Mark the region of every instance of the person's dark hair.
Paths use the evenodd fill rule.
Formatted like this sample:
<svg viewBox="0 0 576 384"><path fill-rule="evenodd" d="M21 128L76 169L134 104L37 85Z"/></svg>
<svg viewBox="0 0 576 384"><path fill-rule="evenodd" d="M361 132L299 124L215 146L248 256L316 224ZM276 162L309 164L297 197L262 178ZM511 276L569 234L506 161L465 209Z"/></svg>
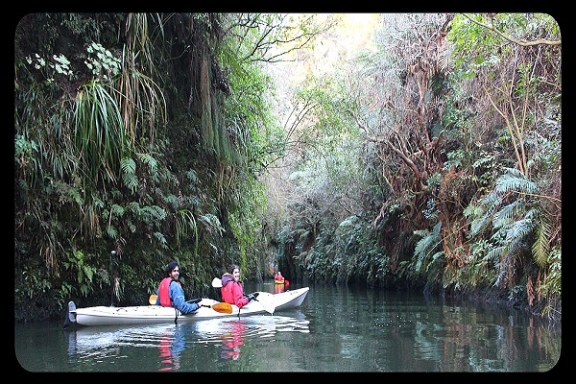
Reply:
<svg viewBox="0 0 576 384"><path fill-rule="evenodd" d="M234 264L230 264L228 267L227 272L231 274L233 273L235 269L240 269L238 265Z"/></svg>
<svg viewBox="0 0 576 384"><path fill-rule="evenodd" d="M179 266L177 262L175 261L170 261L166 267L166 275L169 276L172 271L177 267Z"/></svg>

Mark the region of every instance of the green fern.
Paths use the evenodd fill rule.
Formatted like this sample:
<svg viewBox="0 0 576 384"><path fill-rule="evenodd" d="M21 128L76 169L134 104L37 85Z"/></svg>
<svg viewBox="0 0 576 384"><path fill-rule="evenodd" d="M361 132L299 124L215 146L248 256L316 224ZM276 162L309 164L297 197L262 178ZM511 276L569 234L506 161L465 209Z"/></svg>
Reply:
<svg viewBox="0 0 576 384"><path fill-rule="evenodd" d="M520 209L524 206L522 203L516 200L512 202L501 207L498 211L493 214L492 223L493 227L497 229L505 227L511 224L515 217L520 213Z"/></svg>
<svg viewBox="0 0 576 384"><path fill-rule="evenodd" d="M416 259L415 270L419 272L425 260L428 255L432 255L435 250L441 242L440 233L442 222L438 222L434 227L432 231L424 230L413 232L417 235L424 236L421 240L418 241L415 247L414 256ZM434 253L434 256L431 261L434 261L437 257L437 253Z"/></svg>
<svg viewBox="0 0 576 384"><path fill-rule="evenodd" d="M159 232L154 232L153 235L160 243L161 247L164 249L168 249L168 244L164 234L163 234Z"/></svg>
<svg viewBox="0 0 576 384"><path fill-rule="evenodd" d="M125 211L123 207L117 204L113 204L110 210L112 215L113 215L116 217L121 217L123 216Z"/></svg>
<svg viewBox="0 0 576 384"><path fill-rule="evenodd" d="M511 168L506 168L506 173L497 179L496 184L495 191L502 193L510 191L528 193L534 193L537 189L537 185L526 178L519 170Z"/></svg>
<svg viewBox="0 0 576 384"><path fill-rule="evenodd" d="M148 166L151 172L151 173L155 173L158 167L158 162L154 157L149 154L145 153L137 153L137 157L140 158L138 159Z"/></svg>
<svg viewBox="0 0 576 384"><path fill-rule="evenodd" d="M119 234L115 226L111 225L107 225L106 228L106 232L107 236L111 239L117 239Z"/></svg>
<svg viewBox="0 0 576 384"><path fill-rule="evenodd" d="M534 232L536 226L535 223L535 217L537 214L537 210L532 209L525 213L523 218L515 221L510 225L508 230L506 234L506 241L511 242L517 239L525 239Z"/></svg>
<svg viewBox="0 0 576 384"><path fill-rule="evenodd" d="M126 174L134 174L136 171L136 163L133 159L129 157L126 157L121 159L120 167L123 173Z"/></svg>
<svg viewBox="0 0 576 384"><path fill-rule="evenodd" d="M200 220L208 225L208 228L215 229L220 236L225 232L225 228L222 226L220 221L217 216L216 216L212 214L205 214L198 216Z"/></svg>
<svg viewBox="0 0 576 384"><path fill-rule="evenodd" d="M548 263L548 259L550 252L550 245L551 229L547 221L543 217L538 224L536 230L536 238L532 246L532 253L537 264L541 268L545 268Z"/></svg>

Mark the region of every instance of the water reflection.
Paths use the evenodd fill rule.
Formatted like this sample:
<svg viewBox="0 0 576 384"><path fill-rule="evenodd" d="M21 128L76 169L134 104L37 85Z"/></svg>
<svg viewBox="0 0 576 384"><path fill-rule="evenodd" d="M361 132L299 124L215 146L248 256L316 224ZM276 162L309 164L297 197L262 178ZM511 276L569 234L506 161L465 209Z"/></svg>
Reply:
<svg viewBox="0 0 576 384"><path fill-rule="evenodd" d="M292 311L291 316L269 315L259 315L229 319L219 319L197 322L196 326L199 338L198 342L217 343L221 349L220 357L225 360L229 359L236 360L240 357L241 349L246 339L255 338L274 338L278 332L285 332L287 331L309 333L309 322L301 311Z"/></svg>
<svg viewBox="0 0 576 384"><path fill-rule="evenodd" d="M525 372L546 372L556 367L561 355L561 324L554 324L512 309L440 298L425 298L414 294L332 287L315 287L309 294L303 306L297 309L240 318L236 317L185 324L169 324L135 327L86 327L72 332L62 330L62 321L46 324L17 325L15 329L15 355L22 369L31 372L157 372L163 370L182 372ZM263 289L256 287L246 287L249 292ZM273 293L274 284L267 287Z"/></svg>
<svg viewBox="0 0 576 384"><path fill-rule="evenodd" d="M237 360L240 355L240 349L243 344L244 340L243 335L247 328L241 321L236 321L232 326L231 332L222 336L222 351L219 355L224 359L230 359Z"/></svg>
<svg viewBox="0 0 576 384"><path fill-rule="evenodd" d="M180 356L186 345L184 326L178 325L174 325L173 330L169 329L166 329L161 337L159 346L160 352L160 371L165 371L180 370Z"/></svg>
<svg viewBox="0 0 576 384"><path fill-rule="evenodd" d="M178 370L180 366L180 355L187 345L186 336L190 330L189 325L171 324L157 324L145 326L113 326L91 327L79 327L68 330L68 348L69 362L88 361L104 362L126 357L121 349L125 347L152 348L159 350L160 371Z"/></svg>
<svg viewBox="0 0 576 384"><path fill-rule="evenodd" d="M309 333L309 322L301 311L292 311L289 316L269 315L259 315L221 319L201 320L185 324L161 324L142 326L120 326L82 327L74 328L67 331L69 362L74 363L83 362L108 362L126 357L126 350L131 347L156 349L158 353L158 371L177 371L181 369L182 354L198 345L212 345L219 350L219 356L221 360L237 360L241 354L242 347L247 339L254 338L268 338L273 339L280 332L300 332Z"/></svg>

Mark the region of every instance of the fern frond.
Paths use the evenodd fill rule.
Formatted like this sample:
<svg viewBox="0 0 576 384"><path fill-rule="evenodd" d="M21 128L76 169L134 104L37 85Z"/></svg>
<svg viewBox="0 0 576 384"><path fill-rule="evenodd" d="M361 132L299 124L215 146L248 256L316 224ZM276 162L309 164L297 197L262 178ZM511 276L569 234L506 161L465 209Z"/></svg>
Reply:
<svg viewBox="0 0 576 384"><path fill-rule="evenodd" d="M121 169L124 174L134 174L136 170L136 163L133 159L129 157L126 157L121 159L121 164L120 162Z"/></svg>
<svg viewBox="0 0 576 384"><path fill-rule="evenodd" d="M106 232L107 236L111 239L117 239L118 235L118 232L116 228L112 225L107 225L106 228Z"/></svg>
<svg viewBox="0 0 576 384"><path fill-rule="evenodd" d="M548 256L550 252L550 245L551 229L547 221L542 217L536 229L536 237L534 242L532 246L532 253L535 261L537 265L541 268L546 268L548 261Z"/></svg>
<svg viewBox="0 0 576 384"><path fill-rule="evenodd" d="M124 213L124 208L121 206L117 204L113 204L111 207L111 212L114 216L118 217L122 217Z"/></svg>
<svg viewBox="0 0 576 384"><path fill-rule="evenodd" d="M467 209L468 215L474 218L470 224L471 227L468 236L470 239L486 229L492 222L494 214L502 202L502 195L498 193L492 192L482 201L480 206Z"/></svg>
<svg viewBox="0 0 576 384"><path fill-rule="evenodd" d="M510 191L514 191L528 193L534 193L537 189L537 185L533 182L529 180L517 169L507 168L507 172L503 175L498 178L496 182L495 191L502 193Z"/></svg>
<svg viewBox="0 0 576 384"><path fill-rule="evenodd" d="M518 239L522 240L527 238L534 231L536 226L537 210L532 209L525 213L523 218L514 222L509 225L506 236L506 241L510 242Z"/></svg>
<svg viewBox="0 0 576 384"><path fill-rule="evenodd" d="M128 188L133 194L137 190L138 186L138 179L136 175L135 174L125 173L122 177L123 183L127 189Z"/></svg>
<svg viewBox="0 0 576 384"><path fill-rule="evenodd" d="M154 232L153 235L160 243L163 249L168 249L167 241L165 237L162 233L158 232Z"/></svg>
<svg viewBox="0 0 576 384"><path fill-rule="evenodd" d="M438 222L433 229L429 234L418 241L415 247L414 255L417 259L415 267L416 271L419 271L421 267L427 256L431 254L434 250L440 243L440 238L439 234L441 227L442 222ZM428 231L419 231L423 234Z"/></svg>
<svg viewBox="0 0 576 384"><path fill-rule="evenodd" d="M145 164L149 167L151 173L155 173L158 167L158 161L151 155L147 153L138 153L137 155L140 161Z"/></svg>
<svg viewBox="0 0 576 384"><path fill-rule="evenodd" d="M497 212L493 215L492 222L494 228L502 228L510 225L514 217L518 215L520 206L520 202L517 200L509 204L505 205Z"/></svg>
<svg viewBox="0 0 576 384"><path fill-rule="evenodd" d="M164 198L164 201L169 205L175 210L180 206L180 202L179 201L178 196L171 194Z"/></svg>
<svg viewBox="0 0 576 384"><path fill-rule="evenodd" d="M498 246L493 248L486 253L485 259L491 260L495 260L496 261L501 259L503 255L507 248L506 246Z"/></svg>

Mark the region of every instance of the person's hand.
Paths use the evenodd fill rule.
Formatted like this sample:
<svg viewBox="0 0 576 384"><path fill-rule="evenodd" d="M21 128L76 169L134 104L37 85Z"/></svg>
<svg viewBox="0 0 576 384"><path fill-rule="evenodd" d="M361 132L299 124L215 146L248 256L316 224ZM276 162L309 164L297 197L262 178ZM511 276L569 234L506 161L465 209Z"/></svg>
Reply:
<svg viewBox="0 0 576 384"><path fill-rule="evenodd" d="M258 292L250 294L247 297L249 300L250 301L254 300L259 294Z"/></svg>

